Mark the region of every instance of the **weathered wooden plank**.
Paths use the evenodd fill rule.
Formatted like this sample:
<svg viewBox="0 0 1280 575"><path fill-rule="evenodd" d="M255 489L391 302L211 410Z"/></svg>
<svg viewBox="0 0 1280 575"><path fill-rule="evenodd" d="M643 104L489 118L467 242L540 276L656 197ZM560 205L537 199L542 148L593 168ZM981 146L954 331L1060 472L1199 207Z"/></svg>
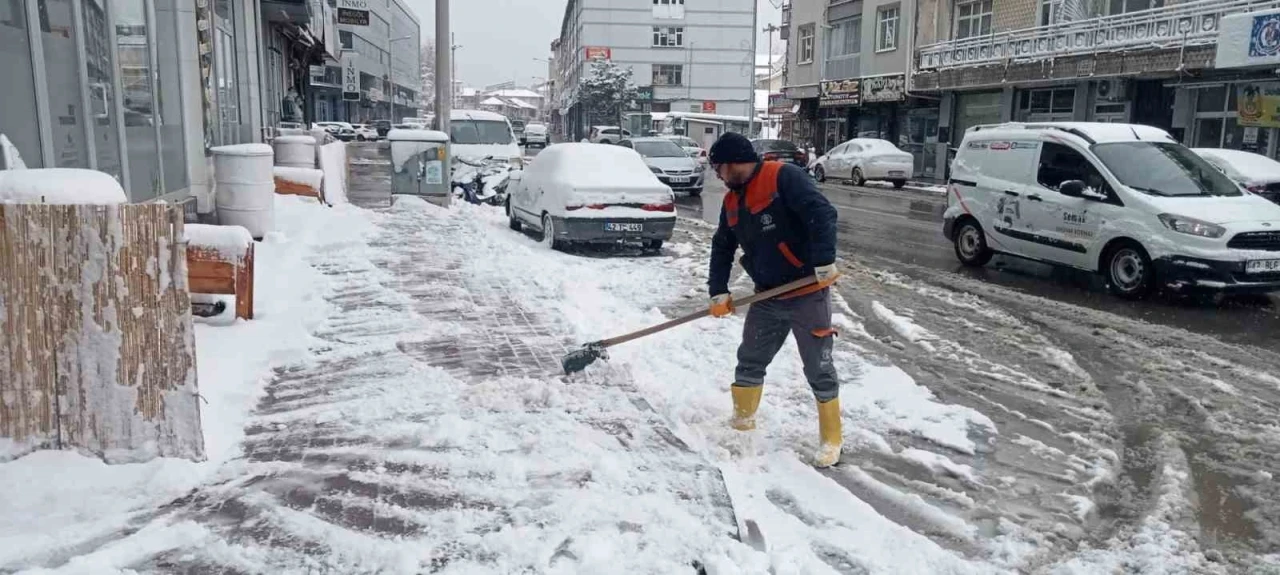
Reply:
<svg viewBox="0 0 1280 575"><path fill-rule="evenodd" d="M159 330L166 392L162 395L163 406L160 447L163 455L198 460L205 458L196 369L194 329L187 280L184 227L182 210L172 208L163 214L164 221L159 234L160 273L159 282L161 309Z"/></svg>
<svg viewBox="0 0 1280 575"><path fill-rule="evenodd" d="M254 316L254 252L255 246L251 243L236 269L236 284L235 288L236 298L236 316L251 321Z"/></svg>
<svg viewBox="0 0 1280 575"><path fill-rule="evenodd" d="M48 221L51 213L47 208L23 210L11 205L0 205L0 438L9 439L7 446L0 442L0 460L19 456L35 449L57 447L58 441L52 335L49 324L51 317L41 272L49 263L51 240Z"/></svg>

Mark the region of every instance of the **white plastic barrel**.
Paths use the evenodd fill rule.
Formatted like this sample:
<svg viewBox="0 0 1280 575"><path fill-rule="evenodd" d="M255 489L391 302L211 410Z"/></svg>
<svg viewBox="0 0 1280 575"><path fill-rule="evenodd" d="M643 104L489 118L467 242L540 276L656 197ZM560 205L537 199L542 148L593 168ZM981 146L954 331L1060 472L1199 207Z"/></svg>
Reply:
<svg viewBox="0 0 1280 575"><path fill-rule="evenodd" d="M273 143L275 152L275 163L279 166L314 169L316 165L316 139L308 135L283 135L276 138Z"/></svg>
<svg viewBox="0 0 1280 575"><path fill-rule="evenodd" d="M246 228L255 239L260 239L274 228L274 195L275 187L273 175L274 164L272 147L265 144L242 144L212 148L215 176L215 203L219 224L224 225L238 225Z"/></svg>

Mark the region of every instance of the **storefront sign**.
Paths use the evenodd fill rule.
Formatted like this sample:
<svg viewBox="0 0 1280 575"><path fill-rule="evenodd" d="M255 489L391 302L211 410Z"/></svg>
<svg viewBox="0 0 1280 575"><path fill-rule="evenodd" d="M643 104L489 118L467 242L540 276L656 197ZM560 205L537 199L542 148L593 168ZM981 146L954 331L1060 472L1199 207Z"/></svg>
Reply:
<svg viewBox="0 0 1280 575"><path fill-rule="evenodd" d="M791 112L793 105L793 101L788 98L783 94L779 93L769 95L768 114L773 115L786 114Z"/></svg>
<svg viewBox="0 0 1280 575"><path fill-rule="evenodd" d="M338 0L338 23L346 25L369 26L369 9L367 0Z"/></svg>
<svg viewBox="0 0 1280 575"><path fill-rule="evenodd" d="M352 51L343 51L342 56L343 78L343 101L358 101L361 99L359 73L355 58L356 53Z"/></svg>
<svg viewBox="0 0 1280 575"><path fill-rule="evenodd" d="M611 49L607 47L593 46L584 47L585 58L588 60L611 60Z"/></svg>
<svg viewBox="0 0 1280 575"><path fill-rule="evenodd" d="M1215 56L1215 68L1231 68L1253 66L1272 66L1280 64L1280 10L1267 10L1263 11L1229 14L1222 17L1218 27L1218 43Z"/></svg>
<svg viewBox="0 0 1280 575"><path fill-rule="evenodd" d="M884 76L865 78L861 79L862 102L893 102L905 100L905 76L901 75L895 76Z"/></svg>
<svg viewBox="0 0 1280 575"><path fill-rule="evenodd" d="M701 105L701 112L708 114L715 114L717 109L716 102L712 101L703 101Z"/></svg>
<svg viewBox="0 0 1280 575"><path fill-rule="evenodd" d="M856 78L847 80L825 81L820 83L819 107L855 106L860 104L860 83Z"/></svg>
<svg viewBox="0 0 1280 575"><path fill-rule="evenodd" d="M642 86L637 88L635 99L640 102L649 102L653 100L653 90L652 86Z"/></svg>
<svg viewBox="0 0 1280 575"><path fill-rule="evenodd" d="M1240 126L1259 127L1280 127L1280 83L1247 83L1238 85L1238 122Z"/></svg>

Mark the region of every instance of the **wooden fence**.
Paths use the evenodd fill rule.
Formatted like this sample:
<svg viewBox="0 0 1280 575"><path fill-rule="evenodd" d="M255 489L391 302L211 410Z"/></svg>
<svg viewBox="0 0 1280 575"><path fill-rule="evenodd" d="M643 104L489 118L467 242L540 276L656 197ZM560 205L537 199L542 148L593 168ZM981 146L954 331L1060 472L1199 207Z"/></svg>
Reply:
<svg viewBox="0 0 1280 575"><path fill-rule="evenodd" d="M153 204L107 206L0 204L0 461L38 449L74 449L102 457L109 462L137 461L159 456L204 459L197 390L195 354L181 210L171 205Z"/></svg>

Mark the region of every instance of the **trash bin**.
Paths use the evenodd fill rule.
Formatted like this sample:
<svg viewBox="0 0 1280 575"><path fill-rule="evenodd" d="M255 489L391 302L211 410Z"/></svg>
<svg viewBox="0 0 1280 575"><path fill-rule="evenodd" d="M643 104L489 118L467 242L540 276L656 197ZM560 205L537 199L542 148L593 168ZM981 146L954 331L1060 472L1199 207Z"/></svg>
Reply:
<svg viewBox="0 0 1280 575"><path fill-rule="evenodd" d="M309 135L283 135L276 138L273 142L275 157L275 166L315 169L316 165L316 148L317 142L315 138Z"/></svg>
<svg viewBox="0 0 1280 575"><path fill-rule="evenodd" d="M273 149L265 144L239 144L212 148L215 177L215 205L220 225L238 225L246 228L255 239L260 239L274 228L274 204Z"/></svg>
<svg viewBox="0 0 1280 575"><path fill-rule="evenodd" d="M388 134L392 158L392 193L420 196L434 203L448 206L450 199L450 160L448 154L449 135L439 131L412 129L393 129Z"/></svg>

